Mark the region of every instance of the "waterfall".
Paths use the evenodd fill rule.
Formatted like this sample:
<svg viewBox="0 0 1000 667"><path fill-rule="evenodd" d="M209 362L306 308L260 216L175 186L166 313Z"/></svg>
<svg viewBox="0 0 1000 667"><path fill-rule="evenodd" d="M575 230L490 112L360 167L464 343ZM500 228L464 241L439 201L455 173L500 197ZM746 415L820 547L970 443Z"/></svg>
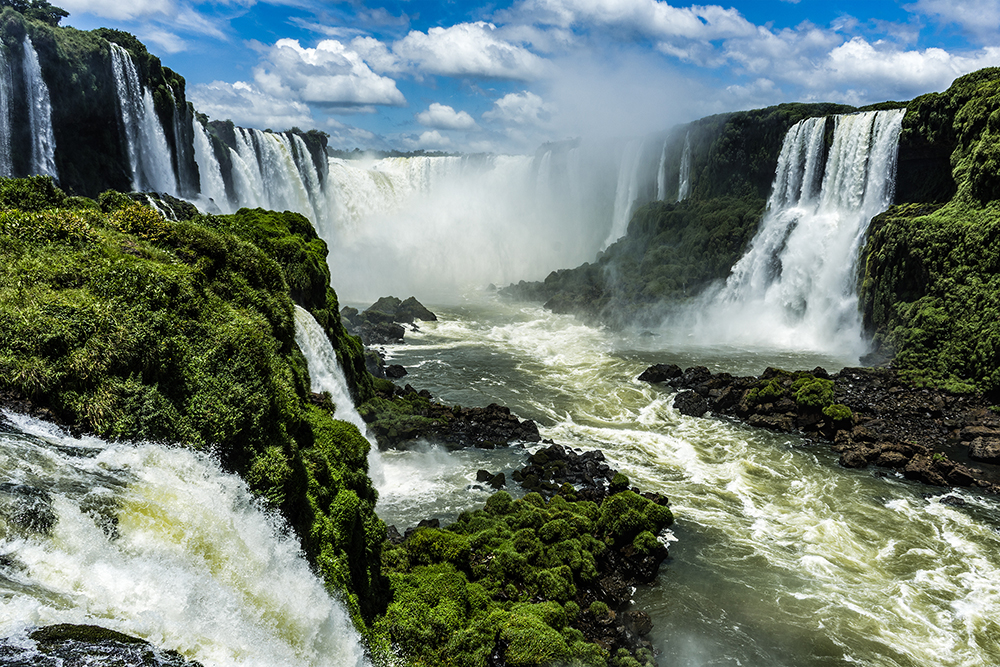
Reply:
<svg viewBox="0 0 1000 667"><path fill-rule="evenodd" d="M334 418L356 425L362 434L366 433L367 427L355 408L344 374L331 343L323 329L308 311L296 304L295 309L295 337L296 343L306 358L311 382L311 391L318 393L328 392L335 407Z"/></svg>
<svg viewBox="0 0 1000 667"><path fill-rule="evenodd" d="M692 155L691 157L690 132L685 137L679 170L678 193L677 201L681 201L687 198L690 192L690 176Z"/></svg>
<svg viewBox="0 0 1000 667"><path fill-rule="evenodd" d="M665 141L662 150L657 173L657 192L656 199L659 201L665 200L666 196L666 170L668 141Z"/></svg>
<svg viewBox="0 0 1000 667"><path fill-rule="evenodd" d="M24 56L24 71L25 87L28 97L28 109L31 138L31 152L30 173L58 177L55 161L55 140L53 130L51 104L48 88L43 78L38 57L29 36L25 35L23 44Z"/></svg>
<svg viewBox="0 0 1000 667"><path fill-rule="evenodd" d="M31 665L31 628L58 623L93 624L142 638L162 649L175 650L206 665L321 667L359 667L366 664L358 635L341 603L331 598L302 555L296 539L274 514L262 511L240 478L223 471L216 460L188 449L148 443L106 443L95 438L77 439L37 420L6 413L0 433L0 635L0 654L7 655L12 643Z"/></svg>
<svg viewBox="0 0 1000 667"><path fill-rule="evenodd" d="M627 144L619 167L613 217L611 230L604 243L602 249L606 248L626 234L633 209L634 203L638 194L639 182L642 175L640 172L644 141L640 140L632 140Z"/></svg>
<svg viewBox="0 0 1000 667"><path fill-rule="evenodd" d="M210 137L202 124L195 117L192 121L194 155L198 168L200 183L200 191L202 198L212 201L219 210L225 213L229 213L233 210L228 199L221 167L213 149Z"/></svg>
<svg viewBox="0 0 1000 667"><path fill-rule="evenodd" d="M368 434L367 426L356 409L347 384L342 368L331 343L320 325L308 311L295 305L295 340L306 359L310 378L310 390L317 393L328 392L335 407L334 418L353 424L368 440L371 446L368 453L369 475L380 494L385 484L384 465L377 444Z"/></svg>
<svg viewBox="0 0 1000 667"><path fill-rule="evenodd" d="M711 304L700 306L706 310L702 335L730 340L753 341L800 349L829 349L846 345L855 353L864 352L855 290L856 256L870 220L891 205L894 193L898 141L904 112L900 110L866 112L833 117L834 135L825 160L823 149L827 118L814 118L801 121L788 131L782 146L767 210L751 245Z"/></svg>
<svg viewBox="0 0 1000 667"><path fill-rule="evenodd" d="M10 106L13 95L13 83L11 69L6 54L6 49L0 44L0 177L11 177L13 173L11 146L11 127Z"/></svg>
<svg viewBox="0 0 1000 667"><path fill-rule="evenodd" d="M133 190L162 192L178 195L177 180L173 170L173 158L155 108L151 92L140 83L139 74L129 52L118 44L111 43L112 71L116 84L121 118L131 170Z"/></svg>

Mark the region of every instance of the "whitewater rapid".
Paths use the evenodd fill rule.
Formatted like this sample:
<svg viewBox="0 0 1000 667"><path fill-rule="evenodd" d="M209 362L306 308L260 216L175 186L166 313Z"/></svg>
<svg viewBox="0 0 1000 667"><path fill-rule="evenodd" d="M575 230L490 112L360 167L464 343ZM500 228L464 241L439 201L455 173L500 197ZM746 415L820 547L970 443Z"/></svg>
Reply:
<svg viewBox="0 0 1000 667"><path fill-rule="evenodd" d="M507 403L521 416L537 419L542 435L566 446L600 449L640 487L669 495L677 519L676 542L655 586L635 592L635 602L654 616L653 638L664 665L835 665L850 663L890 667L935 665L979 667L1000 663L1000 504L973 492L929 487L875 471L842 469L827 445L713 418L689 418L673 410L671 391L635 380L650 363L706 364L713 370L755 374L768 365L836 370L851 359L802 351L773 356L767 350L710 348L693 344L677 349L660 338L594 329L535 307L487 301L434 310L440 319L407 336L408 344L387 348L392 361L408 368L407 382L430 390L440 401L466 404ZM447 518L462 509L430 500L423 513ZM466 461L454 460L451 468L468 486L476 472ZM500 459L473 465L510 473L514 466Z"/></svg>
<svg viewBox="0 0 1000 667"><path fill-rule="evenodd" d="M6 412L0 426L0 636L6 646L17 645L30 656L32 643L27 634L36 626L64 623L97 625L138 637L208 666L271 667L360 667L366 663L359 639L342 604L331 598L300 552L297 541L277 515L261 508L237 476L223 472L213 458L187 449L148 443L107 443L94 438L77 439L48 424Z"/></svg>

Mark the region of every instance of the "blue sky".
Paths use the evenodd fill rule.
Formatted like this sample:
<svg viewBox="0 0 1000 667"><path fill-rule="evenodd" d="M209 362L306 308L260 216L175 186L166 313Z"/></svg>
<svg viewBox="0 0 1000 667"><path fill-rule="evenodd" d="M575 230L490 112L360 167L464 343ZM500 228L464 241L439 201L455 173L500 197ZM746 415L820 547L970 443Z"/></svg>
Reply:
<svg viewBox="0 0 1000 667"><path fill-rule="evenodd" d="M1000 66L1000 0L824 1L817 0L740 2L717 5L670 4L661 0L521 0L476 4L455 1L275 0L55 0L72 15L62 23L84 29L106 26L133 32L169 66L187 78L189 99L208 116L262 129L318 128L331 134L330 146L485 152L531 152L545 141L577 137L631 137L714 113L791 101L829 101L853 104L905 99L946 88L956 76L987 66Z"/></svg>

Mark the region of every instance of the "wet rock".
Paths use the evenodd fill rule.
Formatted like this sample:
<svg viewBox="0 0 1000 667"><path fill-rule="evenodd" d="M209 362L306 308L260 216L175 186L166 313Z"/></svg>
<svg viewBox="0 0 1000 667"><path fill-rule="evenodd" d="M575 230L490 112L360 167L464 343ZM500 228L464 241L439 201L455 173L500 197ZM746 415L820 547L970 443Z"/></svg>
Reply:
<svg viewBox="0 0 1000 667"><path fill-rule="evenodd" d="M62 624L43 627L31 632L29 637L34 646L26 645L22 642L0 640L0 662L9 667L49 667L87 665L102 665L110 667L201 667L200 663L188 660L175 651L160 649L143 640L98 626Z"/></svg>
<svg viewBox="0 0 1000 667"><path fill-rule="evenodd" d="M652 629L652 620L647 612L637 611L629 611L624 613L625 626L628 631L639 636L646 636Z"/></svg>
<svg viewBox="0 0 1000 667"><path fill-rule="evenodd" d="M643 373L638 376L638 380L653 383L665 382L682 376L683 372L681 368L674 364L656 364L646 369Z"/></svg>
<svg viewBox="0 0 1000 667"><path fill-rule="evenodd" d="M972 440L969 449L969 456L974 460L994 464L1000 464L1000 439L980 436Z"/></svg>
<svg viewBox="0 0 1000 667"><path fill-rule="evenodd" d="M489 486L495 489L500 489L506 486L506 479L505 474L501 472L490 478L487 482Z"/></svg>
<svg viewBox="0 0 1000 667"><path fill-rule="evenodd" d="M700 395L694 391L689 390L680 392L675 396L673 404L675 408L682 414L693 417L702 417L709 409L708 402Z"/></svg>
<svg viewBox="0 0 1000 667"><path fill-rule="evenodd" d="M484 469L477 470L476 478L477 482L485 482L489 480L493 477L493 474L488 471Z"/></svg>
<svg viewBox="0 0 1000 667"><path fill-rule="evenodd" d="M427 309L412 296L411 296L398 305L396 312L396 321L401 322L411 323L415 320L428 321L437 321L436 315Z"/></svg>
<svg viewBox="0 0 1000 667"><path fill-rule="evenodd" d="M386 365L384 371L384 377L391 379L398 379L407 375L407 371L402 365L396 364Z"/></svg>

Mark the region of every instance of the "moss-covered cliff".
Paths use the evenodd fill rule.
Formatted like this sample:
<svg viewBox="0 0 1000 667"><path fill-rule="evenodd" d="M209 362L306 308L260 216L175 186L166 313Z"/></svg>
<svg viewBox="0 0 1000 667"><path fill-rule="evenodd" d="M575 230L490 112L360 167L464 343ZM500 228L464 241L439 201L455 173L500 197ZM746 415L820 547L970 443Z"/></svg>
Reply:
<svg viewBox="0 0 1000 667"><path fill-rule="evenodd" d="M378 567L385 527L374 513L376 494L367 475L368 443L354 426L332 419L330 403L311 399L306 361L294 343L293 296L325 323L346 368L363 373L363 359L356 344L342 332L325 262L326 248L306 220L297 214L242 210L238 214L170 223L153 210L116 193L105 193L100 202L67 197L46 178L0 181L0 387L8 398L26 398L70 425L107 437L169 440L217 452L226 465L243 476L254 491L280 509L301 538L304 549L333 592L345 598L357 623L371 619L384 604L387 587ZM363 395L370 390L362 381L355 389Z"/></svg>
<svg viewBox="0 0 1000 667"><path fill-rule="evenodd" d="M962 390L978 389L992 391L1000 389L1000 220L1000 83L1000 69L990 68L957 79L946 92L919 97L908 104L903 137L909 144L923 146L928 153L949 153L951 170L943 175L941 169L932 172L918 200L937 203L902 203L874 219L862 257L860 281L861 308L878 353L894 358L894 365L911 380Z"/></svg>

